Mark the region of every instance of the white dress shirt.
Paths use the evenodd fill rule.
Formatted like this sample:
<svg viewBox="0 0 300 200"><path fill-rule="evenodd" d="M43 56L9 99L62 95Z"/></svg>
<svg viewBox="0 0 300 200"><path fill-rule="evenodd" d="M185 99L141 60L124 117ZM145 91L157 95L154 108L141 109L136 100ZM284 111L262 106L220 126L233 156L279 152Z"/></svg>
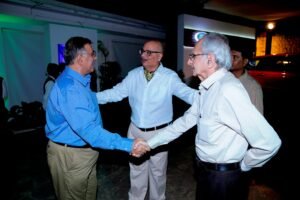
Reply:
<svg viewBox="0 0 300 200"><path fill-rule="evenodd" d="M172 70L167 68L160 64L153 77L150 81L147 81L144 74L144 68L141 66L130 71L123 81L110 89L97 93L98 104L104 104L108 102L116 102L128 97L130 106L132 111L131 120L137 127L144 128L149 128L161 125L172 121L173 115L173 108L172 99L174 95L191 105L198 91L189 87L184 83L181 80L177 74Z"/></svg>
<svg viewBox="0 0 300 200"><path fill-rule="evenodd" d="M248 93L250 97L251 101L260 112L261 113L263 114L263 93L261 85L250 75L248 73L246 69L245 71L239 78L239 79L245 88Z"/></svg>
<svg viewBox="0 0 300 200"><path fill-rule="evenodd" d="M197 134L195 140L197 156L203 161L214 163L228 163L241 162L241 170L247 171L254 167L262 166L265 163L277 152L281 144L281 141L274 129L270 125L263 116L254 106L251 102L247 92L239 80L235 78L233 74L224 69L220 69L214 73L201 83L199 87L199 92L198 99L194 101L193 105L187 110L183 116L174 121L174 123L163 130L147 142L152 149L162 144L166 144L173 140L192 127L197 124ZM248 150L248 143L250 147Z"/></svg>

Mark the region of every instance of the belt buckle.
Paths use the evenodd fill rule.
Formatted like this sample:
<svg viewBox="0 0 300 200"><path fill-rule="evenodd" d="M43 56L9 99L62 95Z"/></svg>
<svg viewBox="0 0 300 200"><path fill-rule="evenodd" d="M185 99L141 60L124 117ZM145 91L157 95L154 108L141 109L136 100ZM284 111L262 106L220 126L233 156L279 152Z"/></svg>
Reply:
<svg viewBox="0 0 300 200"><path fill-rule="evenodd" d="M220 164L216 164L215 169L218 171L225 172L223 171L228 171L230 168L228 166Z"/></svg>

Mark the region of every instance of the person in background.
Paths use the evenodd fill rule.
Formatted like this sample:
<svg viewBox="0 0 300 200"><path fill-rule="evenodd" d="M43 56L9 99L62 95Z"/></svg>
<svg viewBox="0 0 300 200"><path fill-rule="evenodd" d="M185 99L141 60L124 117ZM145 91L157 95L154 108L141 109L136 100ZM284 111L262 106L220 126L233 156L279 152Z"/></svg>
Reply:
<svg viewBox="0 0 300 200"><path fill-rule="evenodd" d="M142 138L147 140L155 135L172 121L173 113L172 97L174 95L183 100L187 103L191 104L194 98L197 94L197 90L192 89L182 82L176 72L165 67L161 62L164 53L162 42L155 40L145 41L143 48L138 52L140 53L142 66L136 68L130 71L123 81L112 88L97 93L97 99L100 104L104 104L110 102L116 102L128 97L130 106L132 111L131 116L131 122L129 126L128 133L128 138ZM165 146L155 150L141 158L137 159L131 159L129 164L130 168L130 181L129 200L144 200L148 191L149 200L162 200L166 199L165 193L166 185L166 176L168 157L168 152Z"/></svg>
<svg viewBox="0 0 300 200"><path fill-rule="evenodd" d="M232 62L232 66L230 70L241 82L245 88L249 95L252 103L253 103L260 113L264 114L263 97L263 91L261 86L252 76L248 74L246 67L247 67L249 63L249 59L251 58L251 54L248 50L243 47L235 46L231 46Z"/></svg>
<svg viewBox="0 0 300 200"><path fill-rule="evenodd" d="M95 51L93 50L91 40L83 37L72 37L65 43L65 50L64 54L66 63L66 68L57 79L50 93L48 103L46 110L46 122L45 131L46 135L49 140L47 147L47 156L48 164L52 178L55 192L58 200L65 200L69 199L76 200L96 200L97 186L96 165L99 153L95 148L99 148L125 151L135 156L140 156L149 149L145 142L140 139L130 139L121 137L119 134L114 134L106 130L102 126L102 121L95 93L90 90L90 74L94 69L93 65L96 59Z"/></svg>
<svg viewBox="0 0 300 200"><path fill-rule="evenodd" d="M7 100L8 94L6 83L3 77L0 76L0 98L1 96L0 101L0 127L4 126L7 122L8 116L8 111L5 106L5 100L6 98Z"/></svg>
<svg viewBox="0 0 300 200"><path fill-rule="evenodd" d="M0 84L1 88L0 86L1 93L0 91L1 97L1 101L2 99L4 103L4 101L8 96L8 92L6 83L3 77L0 76Z"/></svg>
<svg viewBox="0 0 300 200"><path fill-rule="evenodd" d="M54 84L56 79L59 75L64 69L63 64L59 65L55 63L48 63L47 67L47 71L46 75L47 77L45 81L44 80L43 89L43 102L42 102L44 110L46 110L47 102L49 94Z"/></svg>
<svg viewBox="0 0 300 200"><path fill-rule="evenodd" d="M119 63L115 61L108 61L104 63L99 67L99 70L101 74L101 80L100 85L101 91L107 89L109 89L116 85L118 83L122 81L121 72L122 71L121 67Z"/></svg>
<svg viewBox="0 0 300 200"><path fill-rule="evenodd" d="M248 199L248 181L244 179L244 172L248 171L255 167L261 167L275 155L281 146L281 140L275 131L252 103L247 92L239 80L235 78L233 74L228 71L232 65L230 48L226 37L217 33L208 33L201 38L196 44L192 52L189 56L188 65L193 69L193 75L198 77L201 80L198 97L184 115L176 120L171 125L160 131L153 137L147 141L152 150L160 145L164 145L177 138L196 124L198 129L195 140L196 156L197 191L196 196L197 200L244 200Z"/></svg>

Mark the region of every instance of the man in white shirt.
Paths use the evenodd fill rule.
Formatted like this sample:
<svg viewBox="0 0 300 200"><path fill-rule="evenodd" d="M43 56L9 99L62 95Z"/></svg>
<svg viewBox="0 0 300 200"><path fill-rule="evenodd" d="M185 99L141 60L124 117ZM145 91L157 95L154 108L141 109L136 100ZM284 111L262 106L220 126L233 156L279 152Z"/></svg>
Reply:
<svg viewBox="0 0 300 200"><path fill-rule="evenodd" d="M109 102L116 102L128 97L131 110L131 123L129 127L128 134L128 138L140 138L147 140L154 136L160 130L167 126L172 121L173 115L173 110L172 99L174 95L190 104L197 95L197 90L192 89L182 82L178 75L174 71L163 66L161 60L163 57L163 47L161 41L151 40L146 42L140 52L142 66L136 68L130 71L123 81L112 88L104 91L97 94L98 103L103 104ZM166 183L166 176L168 153L166 150L162 151L157 149L137 160L131 160L130 164L130 183L129 200L144 200L147 193L149 183L149 200L162 200L166 199L165 195Z"/></svg>
<svg viewBox="0 0 300 200"><path fill-rule="evenodd" d="M234 200L238 200L247 199L248 183L243 181L242 171L247 171L254 167L259 167L266 163L278 150L281 145L281 141L277 134L259 111L254 106L251 102L246 90L241 83L233 74L228 71L231 66L231 54L227 38L221 34L213 33L209 33L198 41L189 57L188 64L192 67L193 75L198 77L201 81L198 97L184 115L176 120L170 125L149 140L147 142L151 148L155 148L160 145L166 144L175 139L192 127L197 124L197 134L195 139L197 172L197 200L223 200L227 199Z"/></svg>
<svg viewBox="0 0 300 200"><path fill-rule="evenodd" d="M248 73L246 67L247 66L249 62L250 54L244 47L235 46L231 46L232 62L232 66L230 70L235 76L235 77L239 79L245 88L248 93L251 100L251 101L259 111L259 112L263 114L263 93L261 85L250 75Z"/></svg>

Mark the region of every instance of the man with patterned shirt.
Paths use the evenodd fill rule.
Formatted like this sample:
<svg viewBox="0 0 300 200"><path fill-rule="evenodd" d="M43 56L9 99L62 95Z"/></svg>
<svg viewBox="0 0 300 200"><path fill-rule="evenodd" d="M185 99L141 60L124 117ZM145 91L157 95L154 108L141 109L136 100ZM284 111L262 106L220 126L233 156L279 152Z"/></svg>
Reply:
<svg viewBox="0 0 300 200"><path fill-rule="evenodd" d="M172 101L173 95L183 100L187 103L191 104L194 98L197 94L197 91L189 87L181 81L177 73L170 69L165 67L161 62L163 55L163 47L161 42L156 40L151 40L144 43L143 48L139 51L141 58L142 66L136 68L130 71L123 81L112 88L99 93L97 93L98 102L102 104L110 102L116 102L128 97L130 106L132 111L131 116L131 123L128 130L128 138L140 138L147 140L155 135L172 121L173 115L173 106ZM164 148L158 148L140 159L131 160L130 164L130 181L129 200L144 200L148 190L150 200L165 200L167 161L168 163L168 151Z"/></svg>

